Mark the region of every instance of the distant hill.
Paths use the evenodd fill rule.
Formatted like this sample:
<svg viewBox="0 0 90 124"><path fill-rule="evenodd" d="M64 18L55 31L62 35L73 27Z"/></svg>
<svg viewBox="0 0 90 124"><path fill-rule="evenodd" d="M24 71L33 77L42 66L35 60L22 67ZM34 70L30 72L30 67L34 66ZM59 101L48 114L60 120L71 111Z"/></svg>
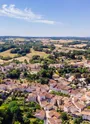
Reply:
<svg viewBox="0 0 90 124"><path fill-rule="evenodd" d="M0 40L10 39L13 38L11 39L17 38L21 39L19 38L23 39L21 38L26 39L45 39L58 40L62 39L65 40L90 40L90 37L66 37L68 36L64 37L33 37L25 36L27 37L19 36L0 36Z"/></svg>

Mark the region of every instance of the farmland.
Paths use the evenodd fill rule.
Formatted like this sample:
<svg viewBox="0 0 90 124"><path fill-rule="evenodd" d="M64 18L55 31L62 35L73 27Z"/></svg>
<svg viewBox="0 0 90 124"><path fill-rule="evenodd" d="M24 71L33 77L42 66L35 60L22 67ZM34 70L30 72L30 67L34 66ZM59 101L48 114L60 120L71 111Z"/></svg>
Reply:
<svg viewBox="0 0 90 124"><path fill-rule="evenodd" d="M30 59L32 59L32 56L37 55L39 55L41 57L47 57L49 55L44 52L36 51L32 49L31 48L31 52L25 56L23 56L15 58L15 60L18 60L22 62L25 60L27 60L29 62ZM4 63L8 62L12 61L12 60L15 56L17 56L17 54L14 54L10 53L11 49L10 50L6 50L6 51L0 53L0 56L7 57L11 57L12 59L10 60L7 61L0 59L0 64L3 64L4 61Z"/></svg>
<svg viewBox="0 0 90 124"><path fill-rule="evenodd" d="M6 50L6 51L0 53L0 56L6 57L11 56L9 57L14 57L18 54L14 54L10 53L11 49L10 50Z"/></svg>

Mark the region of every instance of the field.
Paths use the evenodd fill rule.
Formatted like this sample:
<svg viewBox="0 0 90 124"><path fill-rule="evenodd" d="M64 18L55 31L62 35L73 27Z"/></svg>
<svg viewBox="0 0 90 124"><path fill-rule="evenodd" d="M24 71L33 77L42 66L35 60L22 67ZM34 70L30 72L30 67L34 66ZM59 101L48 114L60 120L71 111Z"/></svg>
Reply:
<svg viewBox="0 0 90 124"><path fill-rule="evenodd" d="M31 53L27 54L27 57L32 58L32 56L36 55L40 55L42 57L47 57L47 54L44 52L34 51L36 50L31 49Z"/></svg>
<svg viewBox="0 0 90 124"><path fill-rule="evenodd" d="M18 54L14 54L10 53L10 50L12 49L5 51L0 53L0 56L6 57L11 56L9 57L14 57Z"/></svg>
<svg viewBox="0 0 90 124"><path fill-rule="evenodd" d="M61 48L62 46L63 45L55 44L56 49L57 48Z"/></svg>
<svg viewBox="0 0 90 124"><path fill-rule="evenodd" d="M35 51L32 49L31 48L31 53L30 53L25 56L19 57L14 59L21 61L22 62L26 59L29 63L29 61L32 57L32 56L36 55L40 55L42 57L47 57L49 55L44 52ZM10 53L10 50L12 49L5 51L0 53L0 56L7 57L9 56L13 58L14 57L18 55L16 54L14 54ZM4 64L3 63L12 61L12 59L7 61L1 60L0 58L0 64Z"/></svg>
<svg viewBox="0 0 90 124"><path fill-rule="evenodd" d="M66 47L62 47L57 50L60 52L67 52L75 50L80 51L85 49L75 48Z"/></svg>
<svg viewBox="0 0 90 124"><path fill-rule="evenodd" d="M47 57L49 55L44 52L35 51L32 49L31 48L31 53L30 53L25 56L16 58L16 60L23 61L26 59L28 61L33 57L31 56L38 55L42 57Z"/></svg>
<svg viewBox="0 0 90 124"><path fill-rule="evenodd" d="M74 40L76 39L67 40L69 39L66 40L63 39L59 40L50 40L50 42L57 43L57 42L62 44L65 43L71 43L77 40ZM82 42L87 42L89 41L85 41L83 39ZM81 41L82 40L78 40L79 41Z"/></svg>
<svg viewBox="0 0 90 124"><path fill-rule="evenodd" d="M26 41L30 41L30 40L23 38L17 38L12 41L17 42L19 41L20 42Z"/></svg>
<svg viewBox="0 0 90 124"><path fill-rule="evenodd" d="M4 44L5 42L0 41L0 44Z"/></svg>
<svg viewBox="0 0 90 124"><path fill-rule="evenodd" d="M75 41L73 40L50 40L51 42L56 43L57 42L62 44L63 43L69 43Z"/></svg>
<svg viewBox="0 0 90 124"><path fill-rule="evenodd" d="M82 48L86 46L86 44L75 44L77 45L72 45L77 48Z"/></svg>

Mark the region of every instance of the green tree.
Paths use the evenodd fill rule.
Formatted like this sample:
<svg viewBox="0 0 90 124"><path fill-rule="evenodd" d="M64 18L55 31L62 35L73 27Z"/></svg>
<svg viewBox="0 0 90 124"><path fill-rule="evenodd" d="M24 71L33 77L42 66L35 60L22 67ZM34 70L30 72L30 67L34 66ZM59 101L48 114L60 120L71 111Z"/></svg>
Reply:
<svg viewBox="0 0 90 124"><path fill-rule="evenodd" d="M16 120L18 115L19 115L20 109L16 101L13 101L9 103L8 109L12 115L13 116L12 123L13 124L14 124L15 120Z"/></svg>
<svg viewBox="0 0 90 124"><path fill-rule="evenodd" d="M69 120L68 119L68 117L66 113L64 111L61 115L62 122L63 121Z"/></svg>
<svg viewBox="0 0 90 124"><path fill-rule="evenodd" d="M80 124L82 121L82 117L78 117L80 118L76 118L74 121L74 124Z"/></svg>
<svg viewBox="0 0 90 124"><path fill-rule="evenodd" d="M18 69L12 69L14 70L10 70L7 75L8 78L13 78L11 79L18 78L20 77L20 70Z"/></svg>

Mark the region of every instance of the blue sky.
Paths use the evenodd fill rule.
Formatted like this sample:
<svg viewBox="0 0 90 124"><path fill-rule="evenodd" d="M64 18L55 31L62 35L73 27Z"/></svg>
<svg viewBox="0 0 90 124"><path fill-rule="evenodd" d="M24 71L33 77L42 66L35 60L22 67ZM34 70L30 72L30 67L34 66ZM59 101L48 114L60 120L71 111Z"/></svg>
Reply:
<svg viewBox="0 0 90 124"><path fill-rule="evenodd" d="M90 0L0 0L0 35L7 35L26 36L90 36Z"/></svg>

